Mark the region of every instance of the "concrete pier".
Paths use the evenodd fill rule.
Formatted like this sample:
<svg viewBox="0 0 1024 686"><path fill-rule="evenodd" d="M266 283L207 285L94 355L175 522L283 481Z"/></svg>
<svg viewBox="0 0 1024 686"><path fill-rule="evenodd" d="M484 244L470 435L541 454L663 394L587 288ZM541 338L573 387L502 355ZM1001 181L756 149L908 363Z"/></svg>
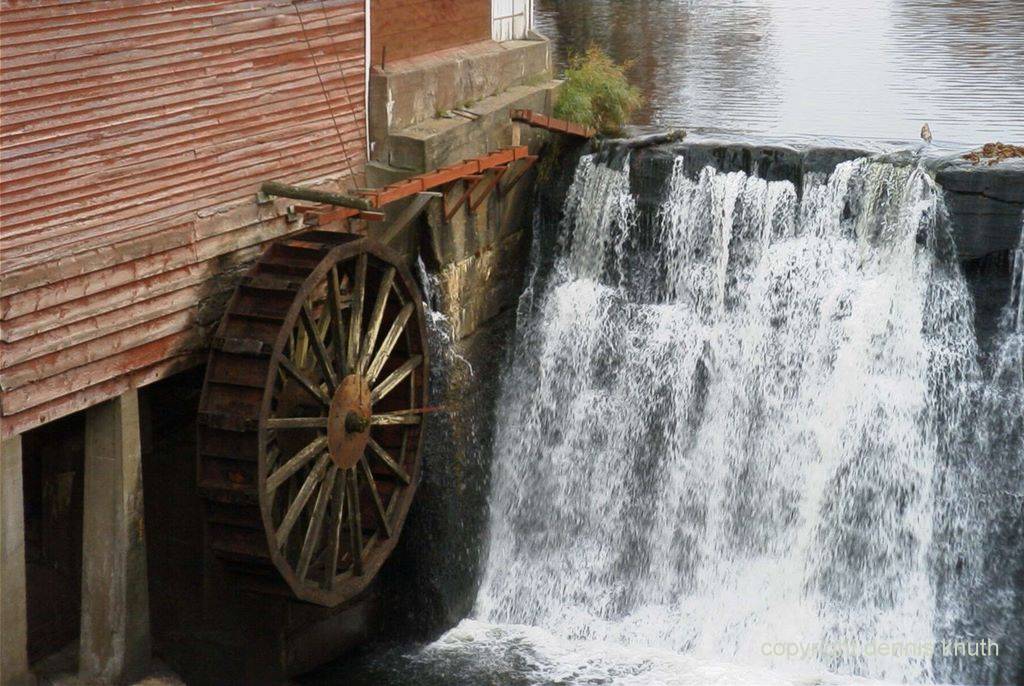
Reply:
<svg viewBox="0 0 1024 686"><path fill-rule="evenodd" d="M21 436L16 435L2 441L0 453L0 547L2 554L0 561L0 686L22 686L36 683L28 666L27 647L26 577L25 569L24 508Z"/></svg>
<svg viewBox="0 0 1024 686"><path fill-rule="evenodd" d="M146 673L150 656L150 640L138 395L134 389L114 399L90 408L86 414L81 629L79 663L80 677L114 684L134 681Z"/></svg>

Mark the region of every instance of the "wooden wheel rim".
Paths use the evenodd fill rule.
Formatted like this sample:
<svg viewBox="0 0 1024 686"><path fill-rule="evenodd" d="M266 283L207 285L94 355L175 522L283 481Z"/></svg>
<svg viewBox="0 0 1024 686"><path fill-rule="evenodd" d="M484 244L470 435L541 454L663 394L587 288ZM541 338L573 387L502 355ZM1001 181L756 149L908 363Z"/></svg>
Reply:
<svg viewBox="0 0 1024 686"><path fill-rule="evenodd" d="M200 404L198 480L201 494L206 501L207 543L243 589L278 594L288 588L300 599L328 606L341 604L365 590L395 546L418 484L423 437L422 411L427 404L428 359L426 325L420 293L412 277L394 254L372 241L333 231L314 230L274 243L258 261L231 298L215 336ZM324 311L332 270L336 273L340 311L353 306L356 268L366 270L354 359L358 360L371 329L370 351L359 369L336 371L337 388L328 388L326 378L315 376L300 385L294 378L310 371L304 364L318 354L313 338L306 341L308 358L295 366L294 331L307 329L307 319L323 333L323 353L332 356L342 347L348 356L348 317L337 317L347 325L338 340ZM282 533L284 518L313 470L318 470L299 510ZM310 458L281 472L312 439L324 439ZM385 278L391 279L384 306L377 308ZM281 426L283 418L310 425L289 429ZM360 382L349 381L349 393L339 393L340 385L354 375ZM392 337L392 349L380 360L377 355ZM405 320L393 337L391 330L400 314ZM335 451L331 452L330 422L334 422ZM337 555L333 575L326 572L333 555ZM361 421L378 413L371 426L361 426ZM346 429L345 420L352 410L359 411ZM324 520L309 533L314 515ZM380 393L366 404L366 391Z"/></svg>
<svg viewBox="0 0 1024 686"><path fill-rule="evenodd" d="M273 242L237 285L213 338L199 406L196 474L198 490L205 503L204 542L240 589L277 595L291 593L300 599L333 607L357 595L370 583L396 543L417 485L423 437L421 411L427 404L428 361L425 322L419 290L396 256L371 240L336 231L312 230ZM371 352L356 372L386 379L416 356L419 361L367 407L362 404L365 387L354 383L356 392L340 396L318 375L303 383L287 382L293 331L323 317L327 274L349 272L343 293L338 277L338 302L345 296L353 304L354 264L367 269L357 351L372 320L378 322L369 350L380 349L400 313L406 318L392 345L394 354L381 361ZM318 462L323 463L286 530L282 538L283 518ZM314 446L314 460L297 461L287 473L279 470L300 449L322 436L323 445ZM349 359L347 342L341 345L321 327L323 355L343 350ZM328 448L328 424L334 419L335 451L324 460L316 451ZM378 310L376 305L385 273L392 279L387 302ZM307 426L289 430L273 424L287 418ZM347 519L341 508L350 500L359 504ZM368 428L362 422L375 411L383 415ZM351 370L337 369L335 382L347 379ZM314 513L324 521L309 534ZM328 575L327 559L342 560ZM309 373L303 360L294 379ZM322 486L332 473L335 491ZM333 533L333 551L326 543L328 529ZM306 352L318 347L307 337ZM332 415L328 410L337 398L338 409ZM351 554L362 543L360 555Z"/></svg>
<svg viewBox="0 0 1024 686"><path fill-rule="evenodd" d="M420 293L408 272L384 249L364 239L333 249L306 279L298 293L273 348L259 421L259 502L271 558L297 597L324 605L338 605L366 588L394 547L412 501L419 475L419 459L423 436L420 411L427 405L426 329ZM349 305L340 309L346 359L339 363L334 347L308 344L315 368L322 368L325 353L334 369L335 383L324 380L329 389L335 387L323 416L325 430L312 429L325 444L310 456L298 456L305 464L289 475L289 463L297 455L272 455L279 433L306 429L283 428L273 405L282 377L291 376L283 359L294 362L294 331L309 331L309 324L320 329L333 329L333 319L318 315L309 304L318 290L328 289L324 302L331 306L332 271L338 275L337 294L343 290L344 277L350 278ZM354 404L360 406L363 416L382 400L395 399L399 386L408 392L399 409L378 413L374 425L353 433L359 438L331 451L331 434L344 433L344 420L353 402L349 389L341 384L349 378L357 380ZM400 426L404 453L373 436L377 429L393 431ZM375 496L369 478L381 474L381 465L395 477L389 494L380 494L381 480L374 478ZM382 359L377 358L398 323L400 331L391 354ZM371 393L387 384L382 398L365 401L357 391L372 384ZM289 517L292 507L282 508L281 501L293 504L302 500L299 519ZM298 490L282 498L282 487L299 482ZM352 317L361 282L361 308L358 317ZM332 575L325 572L333 554L339 566ZM316 573L315 564L326 556L324 573ZM346 412L329 412L335 403ZM377 310L383 294L386 302L382 310ZM343 422L332 430L331 419ZM353 331L351 318L360 322ZM397 315L390 305L400 304ZM374 354L366 353L368 340ZM327 341L331 341L332 332L325 331Z"/></svg>
<svg viewBox="0 0 1024 686"><path fill-rule="evenodd" d="M368 585L395 546L418 481L422 439L421 410L427 404L427 374L426 333L421 298L413 280L388 251L363 239L333 248L301 285L272 350L259 418L258 497L270 557L296 597L332 607L358 594ZM315 390L323 391L322 413L281 416L281 396L287 393L289 379L314 403ZM293 433L314 437L300 448L282 445L281 436ZM340 313L344 353L340 360L331 312ZM306 358L296 360L297 331L306 331ZM351 425L353 414L372 423L363 427ZM288 420L309 419L308 426L288 426ZM313 389L307 389L294 378L304 374ZM350 298L347 306L333 299L338 295ZM311 331L317 332L323 345L317 345ZM332 372L322 372L325 357ZM401 434L401 447L394 445L397 434ZM320 376L309 374L319 368Z"/></svg>

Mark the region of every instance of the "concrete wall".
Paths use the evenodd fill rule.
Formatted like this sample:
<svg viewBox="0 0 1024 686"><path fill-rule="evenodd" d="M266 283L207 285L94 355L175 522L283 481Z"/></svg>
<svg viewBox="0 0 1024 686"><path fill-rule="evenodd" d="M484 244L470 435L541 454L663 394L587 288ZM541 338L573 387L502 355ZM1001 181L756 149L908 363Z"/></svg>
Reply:
<svg viewBox="0 0 1024 686"><path fill-rule="evenodd" d="M467 613L474 596L485 525L493 427L504 360L515 329L515 310L529 263L538 165L510 191L492 193L474 212L464 208L446 222L439 202L431 203L419 221L393 243L409 260L423 259L433 321L431 329L431 402L446 411L432 415L427 425L422 481L399 545L383 572L378 592L388 600L383 619L394 639L401 635L428 638L453 625ZM538 40L486 45L376 70L372 78L371 133L376 145L367 172L368 180L381 182L446 165L516 143L538 154L549 146L550 134L510 122L509 108L528 108L550 114L560 83L551 80L547 43ZM462 191L460 183L448 191L453 199ZM345 671L340 665L335 673L340 680Z"/></svg>
<svg viewBox="0 0 1024 686"><path fill-rule="evenodd" d="M488 133L499 129L507 142L511 139L510 124L507 120L475 126L464 126L474 113L484 110L506 113L510 103L535 91L542 84L550 83L551 66L547 41L536 40L499 43L488 41L418 58L393 62L384 69L375 66L370 72L370 129L372 160L402 168L426 171L428 165L445 158L437 153L416 159L409 150L419 139L443 137L443 131L458 129L464 137L475 138L473 150L489 151L487 146L498 141L485 139ZM492 102L496 96L503 96L507 102Z"/></svg>

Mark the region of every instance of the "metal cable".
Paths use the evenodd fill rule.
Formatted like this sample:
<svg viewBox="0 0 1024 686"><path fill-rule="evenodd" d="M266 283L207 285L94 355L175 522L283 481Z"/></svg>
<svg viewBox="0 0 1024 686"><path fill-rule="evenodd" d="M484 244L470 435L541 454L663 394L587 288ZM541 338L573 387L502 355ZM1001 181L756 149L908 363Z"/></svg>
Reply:
<svg viewBox="0 0 1024 686"><path fill-rule="evenodd" d="M308 51L313 62L315 72L326 104L341 147L343 158L347 166L351 178L356 179L352 164L352 160L347 151L343 136L334 113L334 107L329 97L311 44L306 29L302 15L299 9L297 0L293 0L293 5L300 23L301 32ZM346 86L346 98L348 96Z"/></svg>

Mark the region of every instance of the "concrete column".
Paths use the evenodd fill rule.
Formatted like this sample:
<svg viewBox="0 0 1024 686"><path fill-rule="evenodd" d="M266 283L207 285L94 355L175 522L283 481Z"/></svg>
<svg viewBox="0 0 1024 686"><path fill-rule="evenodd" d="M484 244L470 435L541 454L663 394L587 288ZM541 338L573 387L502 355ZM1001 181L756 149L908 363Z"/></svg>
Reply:
<svg viewBox="0 0 1024 686"><path fill-rule="evenodd" d="M82 605L79 668L81 677L114 684L131 682L145 676L150 656L150 640L138 399L137 391L132 389L119 397L87 410L85 445L82 585Z"/></svg>
<svg viewBox="0 0 1024 686"><path fill-rule="evenodd" d="M21 436L15 436L3 440L0 449L0 535L0 548L2 552L0 563L0 686L18 686L34 684L35 680L29 670L27 651L26 581L24 537L24 507Z"/></svg>

